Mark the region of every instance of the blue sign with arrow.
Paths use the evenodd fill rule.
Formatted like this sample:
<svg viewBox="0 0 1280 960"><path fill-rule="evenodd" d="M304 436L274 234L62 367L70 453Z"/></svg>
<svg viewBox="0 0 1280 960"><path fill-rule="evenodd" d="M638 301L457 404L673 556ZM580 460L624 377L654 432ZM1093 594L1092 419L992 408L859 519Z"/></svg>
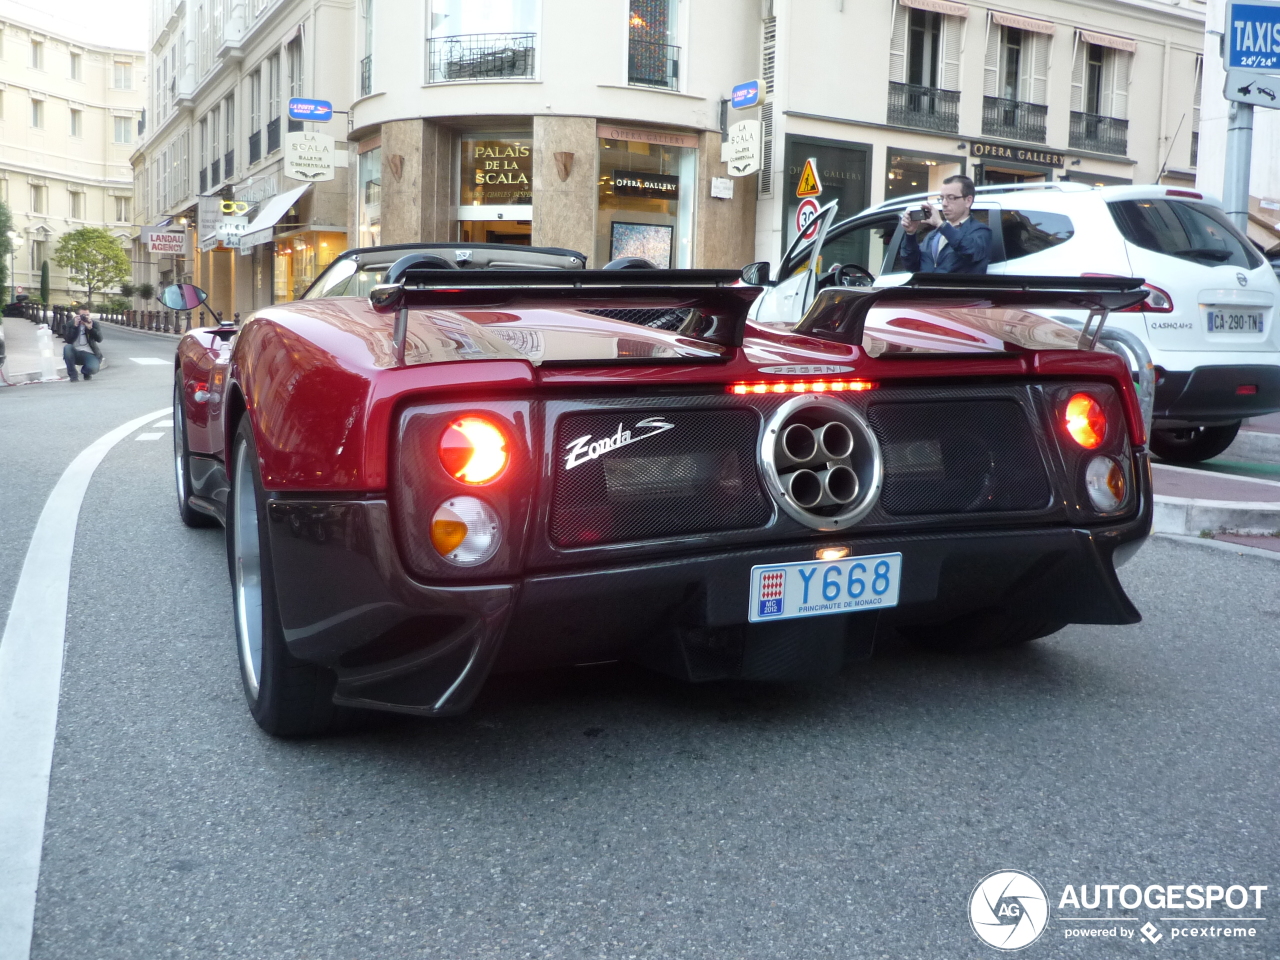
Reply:
<svg viewBox="0 0 1280 960"><path fill-rule="evenodd" d="M1249 2L1228 3L1225 44L1226 69L1245 69L1267 73L1280 73L1280 3L1275 0L1249 0Z"/></svg>
<svg viewBox="0 0 1280 960"><path fill-rule="evenodd" d="M735 108L747 108L759 104L761 83L757 80L752 80L733 86L731 97L731 105Z"/></svg>
<svg viewBox="0 0 1280 960"><path fill-rule="evenodd" d="M326 122L332 119L333 109L331 102L323 100L300 98L290 98L288 105L288 117L293 120L302 121Z"/></svg>

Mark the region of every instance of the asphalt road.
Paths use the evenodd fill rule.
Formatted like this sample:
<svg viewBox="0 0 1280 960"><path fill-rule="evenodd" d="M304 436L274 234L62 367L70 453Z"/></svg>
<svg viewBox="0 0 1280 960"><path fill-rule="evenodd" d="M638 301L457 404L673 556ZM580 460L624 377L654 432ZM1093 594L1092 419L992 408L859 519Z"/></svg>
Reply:
<svg viewBox="0 0 1280 960"><path fill-rule="evenodd" d="M336 739L290 743L263 736L245 712L235 663L222 533L184 529L173 504L170 432L157 441L123 440L98 467L81 514L71 584L63 685L32 953L35 960L193 957L294 958L939 958L999 956L969 929L969 893L985 875L1007 866L1030 872L1048 891L1054 919L1024 957L1276 957L1280 952L1277 746L1280 738L1277 562L1199 545L1153 540L1121 574L1147 619L1133 628L1074 627L1014 652L953 658L893 647L823 683L808 686L682 685L623 666L500 678L467 716L440 722L391 717ZM92 382L0 390L0 512L7 549L0 559L0 609L7 609L26 542L47 492L75 453L111 427L168 403L171 373L121 356L172 356L172 343L111 331L112 369ZM1172 939L1172 924L1155 919L1162 939L1067 939L1058 893L1078 884L1267 884L1253 939ZM1129 920L1075 925L1135 928L1168 912L1143 909L1109 913Z"/></svg>

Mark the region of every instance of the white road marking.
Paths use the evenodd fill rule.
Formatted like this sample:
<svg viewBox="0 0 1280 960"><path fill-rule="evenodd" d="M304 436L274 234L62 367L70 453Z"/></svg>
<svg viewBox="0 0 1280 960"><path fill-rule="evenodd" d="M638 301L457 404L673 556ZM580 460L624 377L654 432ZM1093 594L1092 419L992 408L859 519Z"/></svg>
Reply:
<svg viewBox="0 0 1280 960"><path fill-rule="evenodd" d="M174 423L173 419L168 419L160 420L150 425L153 428L172 427Z"/></svg>
<svg viewBox="0 0 1280 960"><path fill-rule="evenodd" d="M46 501L31 539L0 643L0 797L0 919L0 960L29 960L56 725L62 667L70 573L79 512L87 487L99 463L118 442L167 411L159 410L130 421L100 437L81 452L65 470Z"/></svg>
<svg viewBox="0 0 1280 960"><path fill-rule="evenodd" d="M135 363L142 365L159 365L172 366L172 361L159 358L147 357L131 357L130 359Z"/></svg>
<svg viewBox="0 0 1280 960"><path fill-rule="evenodd" d="M154 441L163 436L163 432L149 432L147 433L141 433L134 437L135 441Z"/></svg>

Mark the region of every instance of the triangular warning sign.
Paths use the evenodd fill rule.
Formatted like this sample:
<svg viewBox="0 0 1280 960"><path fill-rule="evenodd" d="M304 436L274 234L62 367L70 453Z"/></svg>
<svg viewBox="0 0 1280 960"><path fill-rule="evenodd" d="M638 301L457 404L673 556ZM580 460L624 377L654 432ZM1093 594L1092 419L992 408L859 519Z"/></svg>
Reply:
<svg viewBox="0 0 1280 960"><path fill-rule="evenodd" d="M816 162L814 158L808 158L805 163L796 191L796 197L802 198L819 196L822 192L822 186L816 171Z"/></svg>

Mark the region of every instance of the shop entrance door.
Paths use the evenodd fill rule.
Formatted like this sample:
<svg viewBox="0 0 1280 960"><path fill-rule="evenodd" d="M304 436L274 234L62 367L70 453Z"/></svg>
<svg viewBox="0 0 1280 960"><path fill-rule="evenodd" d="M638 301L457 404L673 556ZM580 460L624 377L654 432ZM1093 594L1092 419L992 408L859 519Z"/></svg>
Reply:
<svg viewBox="0 0 1280 960"><path fill-rule="evenodd" d="M460 221L458 225L459 231L458 238L461 243L493 243L530 246L531 242L531 221L507 220L480 220Z"/></svg>
<svg viewBox="0 0 1280 960"><path fill-rule="evenodd" d="M1052 178L1051 173L1043 169L1025 168L1020 169L1012 166L996 166L986 163L975 166L975 184L980 185L1035 183L1049 182Z"/></svg>

